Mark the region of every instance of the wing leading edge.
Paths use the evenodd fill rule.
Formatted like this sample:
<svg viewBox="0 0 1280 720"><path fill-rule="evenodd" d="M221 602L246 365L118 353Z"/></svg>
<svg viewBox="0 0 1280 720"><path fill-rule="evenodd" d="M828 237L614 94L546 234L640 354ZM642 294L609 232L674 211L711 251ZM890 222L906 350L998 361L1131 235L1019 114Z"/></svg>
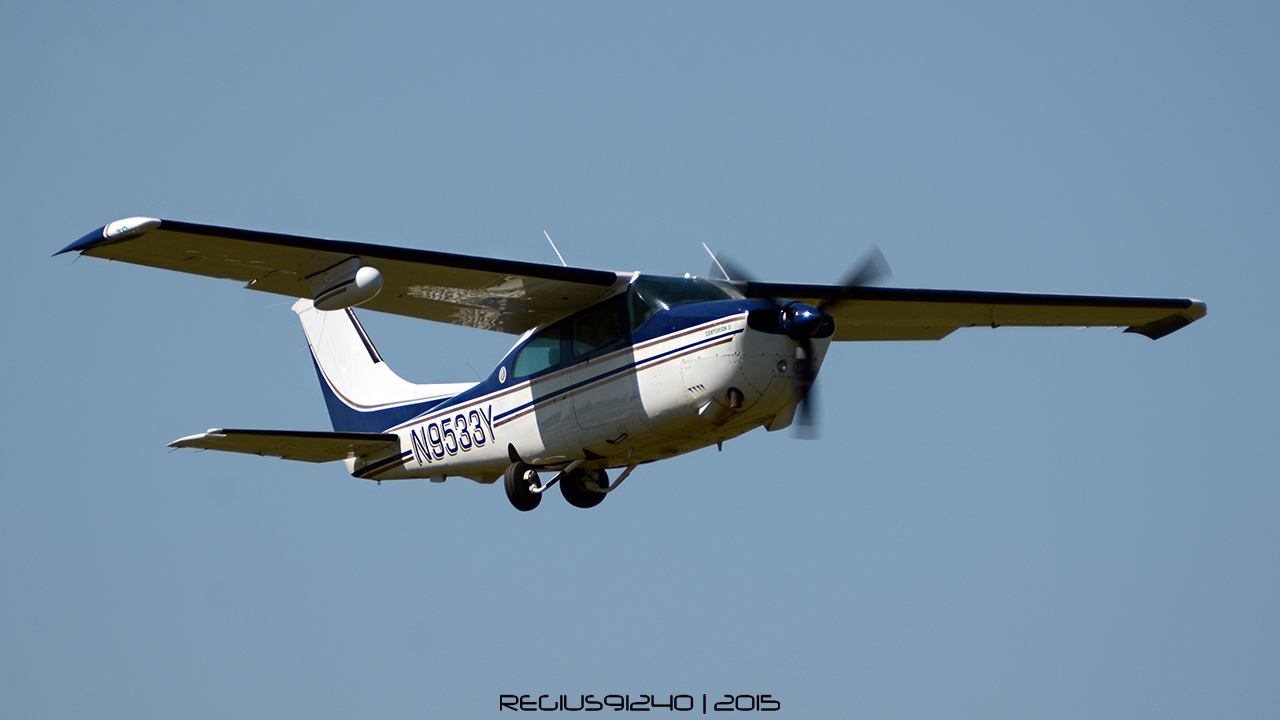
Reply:
<svg viewBox="0 0 1280 720"><path fill-rule="evenodd" d="M314 298L307 279L354 258L379 270L384 278L383 291L360 307L383 312L516 334L571 313L609 295L619 276L612 272L228 228L149 218L131 218L110 224L87 235L57 253L76 252L95 257L244 282L247 288L294 297Z"/></svg>
<svg viewBox="0 0 1280 720"><path fill-rule="evenodd" d="M1015 326L1125 327L1127 331L1157 339L1176 331L1207 314L1206 303L1193 299L1096 296L837 286L747 282L735 284L749 297L780 297L816 304L824 300L841 300L828 309L837 322L833 340L856 341L885 340L938 340L961 328Z"/></svg>

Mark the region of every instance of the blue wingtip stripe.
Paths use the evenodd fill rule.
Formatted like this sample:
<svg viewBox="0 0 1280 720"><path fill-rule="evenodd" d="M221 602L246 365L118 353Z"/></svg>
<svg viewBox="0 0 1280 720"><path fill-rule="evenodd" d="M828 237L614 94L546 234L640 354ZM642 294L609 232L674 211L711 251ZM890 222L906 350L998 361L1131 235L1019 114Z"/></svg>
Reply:
<svg viewBox="0 0 1280 720"><path fill-rule="evenodd" d="M105 232L107 226L103 226L98 229L85 235L53 255L55 256L70 252L83 251L91 247L106 241Z"/></svg>

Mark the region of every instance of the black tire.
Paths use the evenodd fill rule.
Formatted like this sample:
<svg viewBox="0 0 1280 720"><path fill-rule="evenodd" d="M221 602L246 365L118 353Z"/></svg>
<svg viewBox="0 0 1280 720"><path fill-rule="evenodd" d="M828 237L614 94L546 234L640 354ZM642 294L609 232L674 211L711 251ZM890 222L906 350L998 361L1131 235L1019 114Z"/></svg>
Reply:
<svg viewBox="0 0 1280 720"><path fill-rule="evenodd" d="M588 489L585 484L587 480L594 480L597 485L602 488L608 486L608 476L604 470L575 470L559 481L562 494L567 502L576 507L585 509L594 507L602 502L607 494Z"/></svg>
<svg viewBox="0 0 1280 720"><path fill-rule="evenodd" d="M512 505L519 511L526 512L538 507L542 498L541 493L533 493L529 487L529 483L525 478L526 473L532 468L524 462L516 462L509 465L505 473L504 484L507 495Z"/></svg>

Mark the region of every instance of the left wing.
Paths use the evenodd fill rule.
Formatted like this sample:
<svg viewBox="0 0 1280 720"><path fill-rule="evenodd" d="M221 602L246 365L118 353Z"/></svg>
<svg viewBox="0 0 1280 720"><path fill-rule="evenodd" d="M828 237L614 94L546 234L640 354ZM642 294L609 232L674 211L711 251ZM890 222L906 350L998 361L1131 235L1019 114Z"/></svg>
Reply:
<svg viewBox="0 0 1280 720"><path fill-rule="evenodd" d="M360 307L407 316L517 334L587 306L608 295L619 278L615 272L575 268L228 228L141 217L116 221L81 238L58 253L78 251L84 255L244 282L252 289L299 298L316 298L315 277L356 260L360 267L375 267L383 276L382 291Z"/></svg>
<svg viewBox="0 0 1280 720"><path fill-rule="evenodd" d="M938 340L962 327L1034 326L1119 327L1157 340L1207 315L1206 304L1190 298L1155 298L891 288L860 286L831 286L754 282L733 283L749 297L786 298L816 305L824 301L833 301L829 311L836 323L834 341L877 340Z"/></svg>
<svg viewBox="0 0 1280 720"><path fill-rule="evenodd" d="M214 450L277 457L283 459L320 463L364 456L380 451L400 447L397 435L378 433L212 429L207 432L173 441L168 447Z"/></svg>

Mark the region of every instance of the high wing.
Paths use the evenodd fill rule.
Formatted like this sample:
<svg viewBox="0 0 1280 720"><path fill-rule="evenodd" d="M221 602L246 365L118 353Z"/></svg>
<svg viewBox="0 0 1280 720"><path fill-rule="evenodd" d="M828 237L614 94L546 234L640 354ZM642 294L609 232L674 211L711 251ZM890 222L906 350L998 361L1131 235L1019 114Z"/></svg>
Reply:
<svg viewBox="0 0 1280 720"><path fill-rule="evenodd" d="M362 456L399 446L399 438L393 434L348 432L329 432L211 429L206 432L176 440L168 445L173 448L191 448L243 453L293 460L321 463Z"/></svg>
<svg viewBox="0 0 1280 720"><path fill-rule="evenodd" d="M828 311L837 322L833 340L938 340L962 327L1039 326L1092 326L1125 327L1127 331L1157 339L1175 331L1206 315L1206 305L1198 300L1177 298L1149 298L889 288L861 286L850 287L737 281L736 285L749 297L786 298L815 305L828 300Z"/></svg>
<svg viewBox="0 0 1280 720"><path fill-rule="evenodd" d="M617 273L611 272L202 225L150 218L127 218L95 230L59 252L69 252L244 282L248 288L293 297L316 298L314 278L354 260L361 267L375 267L383 276L383 291L360 306L372 310L516 334L569 314L609 295L620 281ZM1113 326L1158 339L1206 315L1205 303L1190 299L1111 297L813 285L755 282L734 282L749 297L788 298L814 304L839 299L829 310L836 320L835 340L937 340L962 327L1037 326Z"/></svg>
<svg viewBox="0 0 1280 720"><path fill-rule="evenodd" d="M607 296L619 278L615 272L575 268L211 226L151 218L130 218L112 223L81 238L58 253L78 251L84 255L244 282L247 288L299 298L315 298L310 278L357 258L361 267L372 266L383 275L383 287L376 297L362 304L362 308L407 316L517 334L548 321L567 315Z"/></svg>

